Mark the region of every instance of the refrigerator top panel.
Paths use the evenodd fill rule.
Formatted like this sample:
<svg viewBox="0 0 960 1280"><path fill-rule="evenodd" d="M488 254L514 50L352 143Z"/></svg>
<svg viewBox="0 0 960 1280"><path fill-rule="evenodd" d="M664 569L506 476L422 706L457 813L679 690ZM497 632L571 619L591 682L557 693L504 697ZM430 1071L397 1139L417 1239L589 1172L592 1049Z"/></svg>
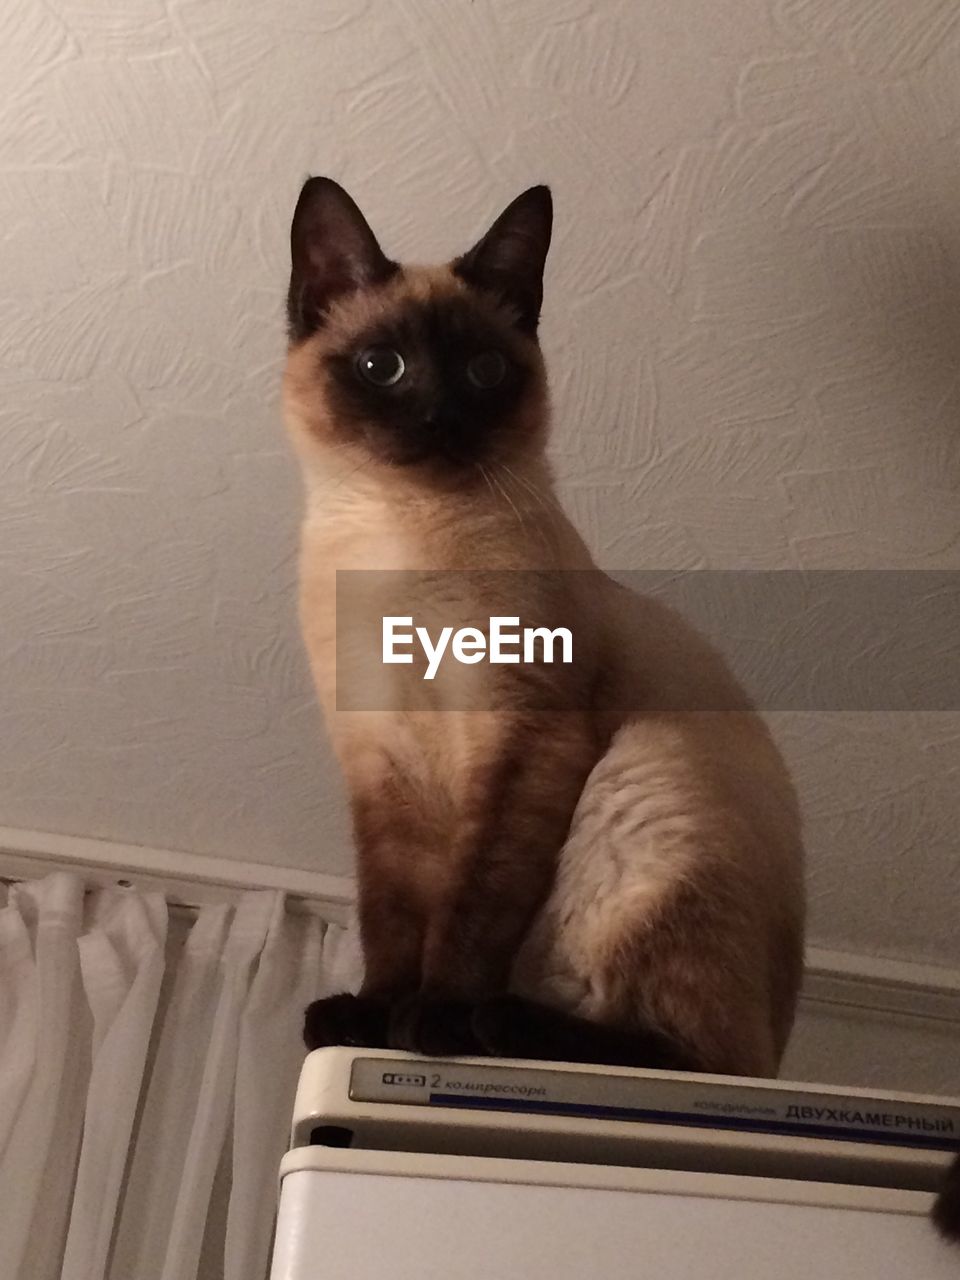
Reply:
<svg viewBox="0 0 960 1280"><path fill-rule="evenodd" d="M312 1052L305 1060L295 1102L291 1146L313 1145L664 1169L691 1170L920 1190L932 1190L953 1153L960 1150L960 1100L743 1078L494 1059L426 1059L384 1050L329 1048Z"/></svg>

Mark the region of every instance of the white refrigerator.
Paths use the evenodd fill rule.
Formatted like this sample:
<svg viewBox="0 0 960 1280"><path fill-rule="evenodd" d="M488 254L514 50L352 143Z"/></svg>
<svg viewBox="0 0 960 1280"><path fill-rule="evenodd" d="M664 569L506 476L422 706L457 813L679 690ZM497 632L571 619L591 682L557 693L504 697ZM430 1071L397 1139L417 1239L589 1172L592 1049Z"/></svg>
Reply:
<svg viewBox="0 0 960 1280"><path fill-rule="evenodd" d="M960 1141L960 1101L769 1082L488 1060L424 1061L395 1053L330 1049L310 1054L304 1066L295 1108L292 1145L283 1162L271 1280L631 1280L639 1278L708 1280L960 1280L960 1252L938 1239L927 1219L936 1180Z"/></svg>

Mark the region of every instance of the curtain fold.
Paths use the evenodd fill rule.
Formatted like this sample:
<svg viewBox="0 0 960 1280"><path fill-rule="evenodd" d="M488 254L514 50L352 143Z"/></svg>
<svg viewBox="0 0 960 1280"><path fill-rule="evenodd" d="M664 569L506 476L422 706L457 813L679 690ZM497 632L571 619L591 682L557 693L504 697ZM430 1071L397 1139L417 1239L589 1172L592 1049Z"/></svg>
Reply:
<svg viewBox="0 0 960 1280"><path fill-rule="evenodd" d="M6 1134L0 1157L0 1246L9 1275L34 1280L56 1280L69 1210L55 1194L58 1183L71 1180L80 1138L84 1075L81 1064L88 1052L89 1018L80 1008L78 944L82 924L84 897L82 882L75 876L56 874L39 881L12 887L4 913L4 933L13 946L0 952L0 982L7 1008L19 1007L19 1017L8 1016L0 1042L0 1128ZM16 1071L8 1074L11 1062L25 1064L30 1074L25 1091L17 1085Z"/></svg>
<svg viewBox="0 0 960 1280"><path fill-rule="evenodd" d="M143 898L111 892L94 894L94 927L77 940L82 986L93 1020L90 1076L88 1080L83 1133L62 1270L62 1280L91 1280L104 1274L116 1216L164 968L167 910L165 901L155 894Z"/></svg>
<svg viewBox="0 0 960 1280"><path fill-rule="evenodd" d="M265 1280L275 1208L277 1165L287 1144L293 1096L303 1054L300 1031L304 1006L321 993L357 985L359 957L354 934L307 914L293 914L279 891L250 891L233 904L205 905L195 916L171 915L162 896L125 889L88 889L79 875L61 873L11 888L0 910L0 1257L9 1280L246 1280Z"/></svg>
<svg viewBox="0 0 960 1280"><path fill-rule="evenodd" d="M174 984L163 1019L132 1158L110 1272L111 1280L158 1280L163 1267L202 1079L220 984L221 957L230 922L230 909L223 904L202 907L176 962Z"/></svg>
<svg viewBox="0 0 960 1280"><path fill-rule="evenodd" d="M280 894L245 894L238 907L222 954L220 989L189 1137L160 1280L191 1280L197 1273L212 1188L229 1125L241 1013L247 997L254 965L264 945L270 918L280 900Z"/></svg>

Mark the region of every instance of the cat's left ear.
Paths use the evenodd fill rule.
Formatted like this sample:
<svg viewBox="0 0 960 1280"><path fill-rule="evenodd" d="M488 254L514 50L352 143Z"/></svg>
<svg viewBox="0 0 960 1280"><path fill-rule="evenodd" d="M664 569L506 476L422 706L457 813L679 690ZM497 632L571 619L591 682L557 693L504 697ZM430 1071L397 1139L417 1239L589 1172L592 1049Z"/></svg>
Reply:
<svg viewBox="0 0 960 1280"><path fill-rule="evenodd" d="M552 198L548 187L540 184L525 191L508 206L476 245L452 264L454 273L470 284L494 294L516 309L518 315L518 326L532 336L536 333L543 296L543 273L552 232Z"/></svg>
<svg viewBox="0 0 960 1280"><path fill-rule="evenodd" d="M381 283L397 272L400 267L385 256L375 236L355 202L339 184L325 176L307 179L300 193L291 227L291 275L287 306L290 337L294 341L303 340L321 326L332 302L347 293Z"/></svg>

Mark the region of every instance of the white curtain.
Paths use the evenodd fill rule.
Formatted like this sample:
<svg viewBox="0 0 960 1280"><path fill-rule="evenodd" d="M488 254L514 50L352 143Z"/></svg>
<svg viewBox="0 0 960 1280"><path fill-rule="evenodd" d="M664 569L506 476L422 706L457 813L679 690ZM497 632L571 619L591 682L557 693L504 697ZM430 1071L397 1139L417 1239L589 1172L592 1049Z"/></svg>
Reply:
<svg viewBox="0 0 960 1280"><path fill-rule="evenodd" d="M194 916L171 915L163 896L126 889L87 889L79 875L56 874L10 888L0 914L0 1259L4 1280L262 1280L268 1268L279 1159L286 1147L295 1083L303 1055L300 1031L305 1004L323 993L353 985L359 971L354 935L311 915L291 913L278 891L247 892L235 906L205 905Z"/></svg>

